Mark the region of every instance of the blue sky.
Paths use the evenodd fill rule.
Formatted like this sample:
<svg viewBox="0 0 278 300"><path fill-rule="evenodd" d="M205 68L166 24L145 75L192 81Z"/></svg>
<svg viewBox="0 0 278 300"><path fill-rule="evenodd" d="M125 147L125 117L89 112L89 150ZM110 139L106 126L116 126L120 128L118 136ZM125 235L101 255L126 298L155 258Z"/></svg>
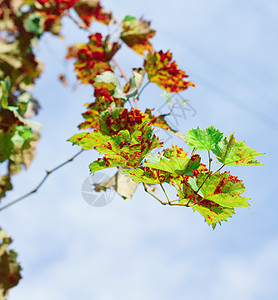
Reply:
<svg viewBox="0 0 278 300"><path fill-rule="evenodd" d="M139 188L132 200L126 202L116 196L110 205L103 208L90 207L81 197L81 185L88 175L88 164L98 157L96 152L90 151L83 154L75 161L52 175L38 193L1 213L1 224L14 239L13 247L18 251L23 271L23 278L18 287L11 291L10 299L56 299L62 300L81 299L113 300L132 299L171 299L254 300L278 298L278 235L276 187L277 179L276 173L277 125L278 64L277 53L278 1L207 1L203 0L191 1L106 1L102 2L106 9L111 9L119 21L127 14L152 20L152 27L158 31L152 42L156 50L171 50L180 68L186 71L197 87L182 93L198 113L193 118L189 111L185 118L179 118L177 125L182 133L196 126L203 128L214 125L226 134L234 132L237 140L245 140L247 145L260 152L267 152L261 159L265 166L249 168L232 167L227 169L244 181L246 188L245 196L250 197L251 209L237 209L236 215L214 231L204 223L202 217L190 209L161 206ZM45 71L38 81L35 93L43 107L37 119L43 124L42 138L38 145L38 155L28 171L14 177L14 189L3 202L11 201L34 187L44 175L45 169L50 169L79 151L65 140L77 132L76 126L82 121L83 104L91 100L92 90L88 87L78 87L74 92L63 87L56 79L60 72L67 72L70 82L74 82L71 63L64 64L62 60L67 46L87 39L85 34L76 29L70 21L64 21L64 41L46 35L36 51L45 64ZM145 90L139 104L142 108L147 105L157 109L162 105L161 90L153 84ZM115 56L129 74L131 68L142 64L142 58L127 49ZM106 30L102 25L93 25L93 30ZM174 138L168 143L182 143Z"/></svg>

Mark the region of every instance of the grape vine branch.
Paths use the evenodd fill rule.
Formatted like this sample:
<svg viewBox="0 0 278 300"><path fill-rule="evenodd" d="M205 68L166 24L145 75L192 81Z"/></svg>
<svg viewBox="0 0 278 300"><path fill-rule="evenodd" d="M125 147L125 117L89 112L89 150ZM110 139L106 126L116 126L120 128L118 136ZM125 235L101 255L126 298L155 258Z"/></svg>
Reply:
<svg viewBox="0 0 278 300"><path fill-rule="evenodd" d="M45 171L46 173L42 180L39 183L36 187L29 192L20 197L1 207L0 208L0 212L6 209L30 196L38 191L42 186L50 175L57 171L59 169L71 162L83 152L85 151L83 150L81 150L78 152L73 156L69 159L62 163L58 165L54 168L49 171L47 170Z"/></svg>

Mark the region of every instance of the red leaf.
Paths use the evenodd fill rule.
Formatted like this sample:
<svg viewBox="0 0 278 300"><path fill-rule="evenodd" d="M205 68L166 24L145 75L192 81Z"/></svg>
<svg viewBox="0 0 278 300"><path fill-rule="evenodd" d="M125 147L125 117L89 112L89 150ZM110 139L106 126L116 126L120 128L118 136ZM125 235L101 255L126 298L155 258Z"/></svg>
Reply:
<svg viewBox="0 0 278 300"><path fill-rule="evenodd" d="M175 61L171 61L172 59L172 54L168 50L165 54L161 51L157 52L149 53L144 63L145 68L148 74L149 80L152 82L157 83L160 87L169 92L178 92L182 91L186 89L190 86L194 87L195 85L190 81L184 79L188 77L183 70L179 70Z"/></svg>
<svg viewBox="0 0 278 300"><path fill-rule="evenodd" d="M101 33L97 33L90 36L90 41L86 44L77 45L69 48L67 58L76 58L77 60L75 63L75 69L78 73L77 77L85 84L92 83L93 85L95 77L105 71L113 71L109 63L113 56L118 50L121 46L116 42L112 44L109 41L109 36L103 42Z"/></svg>
<svg viewBox="0 0 278 300"><path fill-rule="evenodd" d="M102 6L100 5L100 1L84 0L80 0L75 4L74 8L80 17L85 23L88 26L90 26L91 21L94 20L98 21L106 25L110 23L112 17L112 13L109 11L104 10Z"/></svg>
<svg viewBox="0 0 278 300"><path fill-rule="evenodd" d="M141 18L138 21L137 19L132 17L133 22L128 19L128 18L123 21L122 23L123 27L122 28L121 39L130 47L139 54L144 55L144 51L151 51L153 50L152 45L147 41L155 35L155 31L151 29L150 28L150 22L146 21Z"/></svg>

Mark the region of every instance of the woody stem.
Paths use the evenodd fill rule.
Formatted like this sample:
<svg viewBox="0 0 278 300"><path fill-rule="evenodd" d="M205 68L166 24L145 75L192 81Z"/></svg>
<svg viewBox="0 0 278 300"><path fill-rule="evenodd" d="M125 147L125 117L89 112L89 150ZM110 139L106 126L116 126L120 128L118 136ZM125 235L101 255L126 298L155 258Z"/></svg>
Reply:
<svg viewBox="0 0 278 300"><path fill-rule="evenodd" d="M147 192L149 194L162 204L165 205L168 203L164 202L161 200L159 198L149 191L148 190L146 184L143 182L142 181L144 188L145 192Z"/></svg>
<svg viewBox="0 0 278 300"><path fill-rule="evenodd" d="M170 204L171 206L171 203L167 194L162 184L160 182L160 185L167 199L169 205Z"/></svg>
<svg viewBox="0 0 278 300"><path fill-rule="evenodd" d="M196 192L197 194L199 191L207 180L209 178L211 169L211 165L212 159L210 155L210 151L208 151L209 163L209 168L207 176L204 180L202 184L200 186Z"/></svg>
<svg viewBox="0 0 278 300"><path fill-rule="evenodd" d="M127 84L129 81L129 80L125 72L119 63L113 58L112 60L115 65L116 65L120 72L122 77L126 80Z"/></svg>

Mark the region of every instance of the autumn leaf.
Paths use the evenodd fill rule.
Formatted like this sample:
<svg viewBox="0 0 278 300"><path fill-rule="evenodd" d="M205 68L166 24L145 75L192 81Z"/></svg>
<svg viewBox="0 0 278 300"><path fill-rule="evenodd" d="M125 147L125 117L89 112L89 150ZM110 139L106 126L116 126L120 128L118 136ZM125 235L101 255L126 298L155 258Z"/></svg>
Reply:
<svg viewBox="0 0 278 300"><path fill-rule="evenodd" d="M154 149L163 145L154 134L153 136L153 129L144 122L138 129L131 134L128 130L123 130L119 131L116 135L112 135L110 140L96 147L96 150L105 155L104 157L97 160L90 164L91 173L105 168L109 168L117 166L126 167L137 167L140 163L146 156L150 152Z"/></svg>
<svg viewBox="0 0 278 300"><path fill-rule="evenodd" d="M233 134L231 134L229 138L225 138L218 143L212 151L216 155L218 162L227 165L250 166L257 166L264 165L258 162L259 161L254 160L257 156L264 155L264 153L260 153L256 151L251 149L250 147L246 146L244 141L236 142Z"/></svg>
<svg viewBox="0 0 278 300"><path fill-rule="evenodd" d="M229 172L220 173L220 172L215 173L209 172L204 168L200 168L200 170L190 177L176 178L170 183L177 188L179 195L181 204L185 204L192 207L194 211L197 211L204 216L206 222L215 228L216 224L225 221L235 213L234 208L237 207L249 207L248 198L240 196L245 190L243 183L236 176L232 176Z"/></svg>
<svg viewBox="0 0 278 300"><path fill-rule="evenodd" d="M24 126L11 126L7 132L0 130L0 141L1 139L0 148L0 163L8 159L11 164L17 164L17 169L21 167L21 165L25 165L25 169L29 166L31 158L35 157L35 144L32 142L36 142L39 138L39 133L33 132L29 129Z"/></svg>
<svg viewBox="0 0 278 300"><path fill-rule="evenodd" d="M95 77L106 71L113 71L109 63L113 56L118 50L121 46L116 42L110 43L108 35L105 40L102 39L102 35L100 33L96 33L89 37L90 41L86 44L75 45L75 46L69 48L67 58L74 58L77 60L74 65L77 73L77 78L82 81L83 84L94 83Z"/></svg>
<svg viewBox="0 0 278 300"><path fill-rule="evenodd" d="M137 182L133 181L130 177L126 175L124 171L126 169L122 168L119 168L115 175L108 179L104 181L93 185L95 186L94 190L98 192L104 192L108 189L114 189L124 200L128 200L131 199L137 188L139 184L139 182Z"/></svg>
<svg viewBox="0 0 278 300"><path fill-rule="evenodd" d="M220 223L220 226L222 221L227 221L228 217L232 217L233 214L235 214L234 208L224 207L221 206L217 204L212 201L207 200L203 200L205 201L202 201L202 204L198 204L194 206L193 205L193 210L199 212L205 219L205 221L215 229L216 225Z"/></svg>
<svg viewBox="0 0 278 300"><path fill-rule="evenodd" d="M112 13L109 11L104 10L100 3L100 1L96 0L80 0L75 3L74 8L80 17L85 23L88 27L89 27L92 21L95 20L104 24L107 25L110 23L112 17Z"/></svg>
<svg viewBox="0 0 278 300"><path fill-rule="evenodd" d="M177 132L173 129L172 129L165 119L165 117L164 115L154 116L152 113L152 109L146 109L144 113L148 115L148 119L151 125L152 124L154 126L159 127L165 130L170 130L168 131Z"/></svg>
<svg viewBox="0 0 278 300"><path fill-rule="evenodd" d="M209 177L205 182L201 188L202 193L203 193L205 198L214 202L222 206L229 207L249 207L249 203L247 202L247 198L240 196L245 190L245 188L241 180L240 180L235 176L230 175L230 171L227 171L223 173L218 172L211 175ZM206 174L200 174L197 179L199 185L205 180Z"/></svg>
<svg viewBox="0 0 278 300"><path fill-rule="evenodd" d="M0 299L7 299L8 294L10 289L17 285L21 278L22 278L20 273L22 269L17 261L17 253L13 250L8 249L9 245L12 243L12 239L6 236L5 231L0 228Z"/></svg>
<svg viewBox="0 0 278 300"><path fill-rule="evenodd" d="M10 128L5 132L2 130L0 130L0 141L1 139L0 148L0 162L4 162L6 160L10 158L12 152L14 152L14 145L12 141L12 136L13 138L16 128L16 126L14 126Z"/></svg>
<svg viewBox="0 0 278 300"><path fill-rule="evenodd" d="M40 138L40 137L39 133L35 132L30 132L30 134L27 139L27 137L25 133L18 133L22 136L16 138L20 141L19 142L18 145L15 145L15 149L17 149L17 154L11 153L9 160L9 174L16 174L20 172L22 168L28 169L31 163L35 157L36 155L36 149L37 143ZM24 141L22 139L23 137Z"/></svg>
<svg viewBox="0 0 278 300"><path fill-rule="evenodd" d="M107 135L102 134L100 131L96 130L94 130L94 131L90 133L88 132L84 132L76 134L72 137L67 140L77 145L82 146L82 149L87 150L93 149L95 147L101 144L110 140L110 137Z"/></svg>
<svg viewBox="0 0 278 300"><path fill-rule="evenodd" d="M155 35L155 31L151 29L150 28L150 22L143 20L142 18L138 19L134 17L130 16L126 16L122 22L122 27L121 38L124 42L125 43L136 52L141 55L144 55L144 51L152 51L152 46L149 41L149 39L153 37Z"/></svg>
<svg viewBox="0 0 278 300"><path fill-rule="evenodd" d="M129 82L124 86L125 97L128 99L128 98L132 97L136 98L138 94L140 88L143 82L145 74L145 70L141 68L134 68L132 72L133 76L131 77Z"/></svg>
<svg viewBox="0 0 278 300"><path fill-rule="evenodd" d="M124 173L128 176L134 181L138 183L143 182L149 184L161 184L165 182L169 182L170 176L169 172L167 172L157 169L152 169L148 167L139 167L141 168L129 169L124 171Z"/></svg>
<svg viewBox="0 0 278 300"><path fill-rule="evenodd" d="M112 135L117 133L121 130L125 130L126 129L132 133L146 120L146 116L139 110L131 108L130 112L127 108L119 108L115 106L115 103L112 103L110 107L105 111L100 114L99 120L99 124L101 132L105 134Z"/></svg>
<svg viewBox="0 0 278 300"><path fill-rule="evenodd" d="M176 61L172 61L172 54L169 50L165 53L160 51L158 52L150 52L144 62L144 66L148 74L148 77L150 81L155 83L163 89L169 92L177 93L186 89L190 86L194 87L195 86L192 82L185 79L189 76L183 71L178 69Z"/></svg>
<svg viewBox="0 0 278 300"><path fill-rule="evenodd" d="M126 101L126 100L119 98L114 98L112 95L113 91L110 91L108 88L95 86L94 97L95 95L95 100L94 102L85 104L86 108L87 106L87 111L81 115L84 117L85 121L79 125L79 129L85 129L89 128L96 129L100 129L99 122L98 124L100 113L108 109L109 106L114 102L116 107L123 107Z"/></svg>
<svg viewBox="0 0 278 300"><path fill-rule="evenodd" d="M11 180L10 176L8 175L3 175L5 176L0 175L0 199L4 197L5 197L6 191L12 190L12 185L10 180Z"/></svg>
<svg viewBox="0 0 278 300"><path fill-rule="evenodd" d="M229 172L225 172L221 174L218 172L208 176L210 177L206 180L207 175L203 174L199 174L197 181L199 187L204 181L206 182L202 185L201 190L204 196L204 200L200 201L193 206L193 210L199 211L205 218L205 220L215 228L217 223L221 224L221 221L227 221L227 217L231 217L234 212L234 207L249 207L248 198L240 196L246 190L241 180L239 180L236 176L232 176Z"/></svg>
<svg viewBox="0 0 278 300"><path fill-rule="evenodd" d="M112 96L115 98L120 98L125 99L127 98L121 87L121 86L120 82L118 78L113 72L109 71L104 71L106 72L103 72L95 78L95 85L98 83L104 83L108 84L104 86L110 87L112 83L113 88L113 92Z"/></svg>
<svg viewBox="0 0 278 300"><path fill-rule="evenodd" d="M122 90L120 82L118 78L114 73L110 71L106 71L97 76L96 75L94 87L99 87L98 83L101 83L101 86L104 87L109 90L112 91L111 95L115 98L123 99L127 100L131 97L136 97L138 93L140 87L143 81L145 73L145 70L144 70L140 68L134 68L132 74L133 72L133 76L131 77L129 83L128 81Z"/></svg>
<svg viewBox="0 0 278 300"><path fill-rule="evenodd" d="M109 140L110 136L116 135L123 130L128 130L131 134L135 131L145 122L146 116L140 111L133 108L132 107L130 111L125 108L120 107L116 107L114 101L109 108L98 115L98 126L99 130L95 130L91 133L87 133L83 132L75 135L69 139L73 144L81 145L83 149L88 150L93 148Z"/></svg>
<svg viewBox="0 0 278 300"><path fill-rule="evenodd" d="M59 16L63 14L65 10L67 10L74 6L77 1L80 1L78 0L36 0L41 4L41 8L40 9L48 15Z"/></svg>
<svg viewBox="0 0 278 300"><path fill-rule="evenodd" d="M156 156L149 155L149 158L140 168L127 170L124 172L136 182L144 182L150 184L159 184L165 182L169 182L172 177L179 177L179 174L183 173L185 174L192 175L191 171L197 169L200 164L200 160L198 156L196 156L191 159L187 157L188 153L181 148L177 146L172 145L172 149L168 148L164 150ZM192 162L195 161L195 163Z"/></svg>
<svg viewBox="0 0 278 300"><path fill-rule="evenodd" d="M188 131L186 136L187 142L190 148L192 149L196 148L198 150L206 150L208 151L213 149L215 145L217 145L221 140L223 136L223 133L216 129L212 126L211 126L206 129L207 130L201 130L198 126L197 129L192 129Z"/></svg>

